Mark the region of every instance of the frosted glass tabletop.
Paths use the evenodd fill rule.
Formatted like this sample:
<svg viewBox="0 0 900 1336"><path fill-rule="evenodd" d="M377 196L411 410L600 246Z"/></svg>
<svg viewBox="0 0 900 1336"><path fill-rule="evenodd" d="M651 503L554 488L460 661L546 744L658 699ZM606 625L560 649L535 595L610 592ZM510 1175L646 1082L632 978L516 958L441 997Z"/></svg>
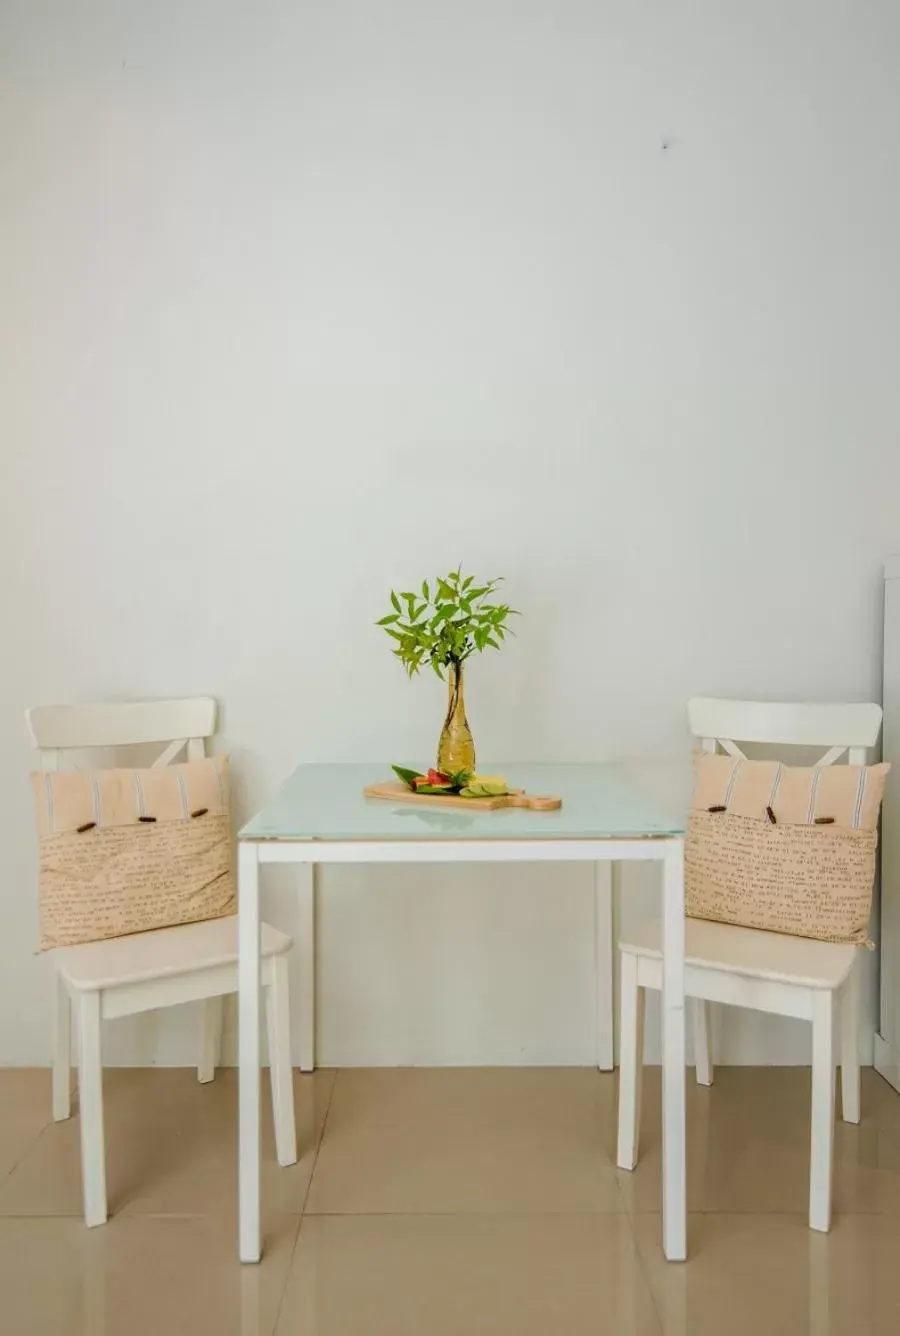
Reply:
<svg viewBox="0 0 900 1336"><path fill-rule="evenodd" d="M493 765L483 773L502 773L510 785L530 793L562 796L562 809L546 813L523 809L467 811L439 806L429 807L362 796L365 786L393 778L389 767L376 764L311 764L300 766L265 807L238 834L243 840L351 840L396 841L458 838L462 840L588 839L681 836L684 825L665 813L653 798L617 764L523 765Z"/></svg>

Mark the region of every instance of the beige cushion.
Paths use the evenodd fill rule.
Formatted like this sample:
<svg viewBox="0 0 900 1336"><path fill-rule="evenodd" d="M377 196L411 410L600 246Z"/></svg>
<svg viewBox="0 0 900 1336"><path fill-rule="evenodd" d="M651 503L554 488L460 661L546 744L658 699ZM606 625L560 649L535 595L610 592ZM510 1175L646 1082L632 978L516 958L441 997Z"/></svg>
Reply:
<svg viewBox="0 0 900 1336"><path fill-rule="evenodd" d="M865 942L874 884L878 817L888 766L787 767L776 762L763 762L699 753L694 762L694 792L685 849L685 898L687 915L834 942Z"/></svg>
<svg viewBox="0 0 900 1336"><path fill-rule="evenodd" d="M43 772L32 774L39 840L39 950L121 936L236 913L226 758L216 758L158 769L81 772Z"/></svg>

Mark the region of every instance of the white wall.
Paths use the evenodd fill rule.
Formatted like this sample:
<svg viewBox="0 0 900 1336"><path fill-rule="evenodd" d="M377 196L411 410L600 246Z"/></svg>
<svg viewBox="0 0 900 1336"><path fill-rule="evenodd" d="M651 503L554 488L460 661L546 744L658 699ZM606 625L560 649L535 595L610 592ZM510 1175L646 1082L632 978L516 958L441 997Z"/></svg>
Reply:
<svg viewBox="0 0 900 1336"><path fill-rule="evenodd" d="M896 75L900 12L893 0L700 0L687 6L626 0L332 0L331 4L240 0L7 0L0 11L3 378L2 608L0 1062L46 1063L50 1012L47 963L35 958L34 855L22 709L30 702L203 692L218 696L245 815L299 759L430 759L442 704L435 680L408 685L373 626L388 590L463 560L477 573L503 573L524 616L516 645L471 671L470 712L482 757L575 759L684 754L683 700L692 692L822 698L879 696L881 558L899 542L896 357L900 330L900 87ZM321 1059L326 1062L588 1062L592 1059L590 897L586 870L549 873L338 872L324 880L321 921ZM742 1016L728 1026L724 1056L733 1060L806 1060L804 1032ZM188 1053L185 1017L116 1029L109 1055L119 1061L182 1061ZM290 922L289 882L270 882L266 909ZM647 913L654 897L645 885L627 911Z"/></svg>

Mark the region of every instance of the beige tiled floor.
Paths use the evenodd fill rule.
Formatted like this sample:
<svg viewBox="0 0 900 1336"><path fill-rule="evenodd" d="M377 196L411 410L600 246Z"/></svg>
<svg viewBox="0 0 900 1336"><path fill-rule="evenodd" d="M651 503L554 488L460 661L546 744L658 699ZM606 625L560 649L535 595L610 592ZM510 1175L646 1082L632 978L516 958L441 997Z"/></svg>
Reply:
<svg viewBox="0 0 900 1336"><path fill-rule="evenodd" d="M615 1079L589 1070L432 1070L322 1072L294 1079L301 1160L283 1171L275 1163L266 1102L264 1186L265 1258L260 1267L240 1267L235 1255L236 1082L230 1070L201 1087L189 1071L111 1070L105 1076L110 1224L89 1232L81 1224L77 1114L65 1125L49 1121L49 1073L0 1070L0 1331L15 1336L288 1336L545 1336L650 1336L883 1336L900 1332L900 1098L871 1072L864 1073L862 1125L837 1127L836 1218L831 1236L811 1235L805 1223L808 1166L809 1072L795 1069L720 1069L711 1092L689 1084L690 1262L666 1266L658 1247L659 1071L648 1069L641 1164L633 1175L614 1169Z"/></svg>

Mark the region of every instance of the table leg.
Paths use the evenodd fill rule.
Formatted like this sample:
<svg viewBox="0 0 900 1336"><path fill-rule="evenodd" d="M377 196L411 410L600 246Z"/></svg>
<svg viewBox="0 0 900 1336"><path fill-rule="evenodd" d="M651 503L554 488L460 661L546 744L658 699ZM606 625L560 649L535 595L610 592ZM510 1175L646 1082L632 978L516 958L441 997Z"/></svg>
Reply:
<svg viewBox="0 0 900 1336"><path fill-rule="evenodd" d="M304 1072L312 1072L315 1066L315 865L311 863L299 864L298 915L299 920L297 946L299 959L300 1019L299 1049L300 1069Z"/></svg>
<svg viewBox="0 0 900 1336"><path fill-rule="evenodd" d="M671 840L667 844L663 865L663 893L662 1082L663 1090L662 1126L663 1153L662 1216L663 1250L668 1261L683 1261L687 1256L686 1233L685 1002L684 991L684 883L683 840Z"/></svg>
<svg viewBox="0 0 900 1336"><path fill-rule="evenodd" d="M597 1068L603 1071L612 1071L614 1067L614 983L615 949L613 918L614 889L617 879L618 865L607 861L595 863L595 976L597 1024Z"/></svg>
<svg viewBox="0 0 900 1336"><path fill-rule="evenodd" d="M261 1256L260 1201L260 928L258 855L256 843L239 843L238 860L238 972L239 994L239 1255L242 1262L257 1263Z"/></svg>

